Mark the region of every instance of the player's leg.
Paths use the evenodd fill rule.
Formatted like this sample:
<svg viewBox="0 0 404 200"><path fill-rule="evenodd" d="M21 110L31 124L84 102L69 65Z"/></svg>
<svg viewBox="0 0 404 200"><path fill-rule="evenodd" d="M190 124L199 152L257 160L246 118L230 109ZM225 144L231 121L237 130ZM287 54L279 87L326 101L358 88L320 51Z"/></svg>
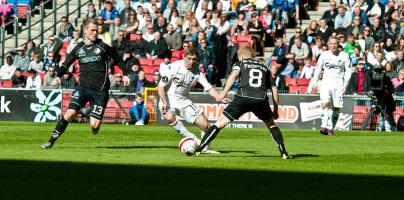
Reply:
<svg viewBox="0 0 404 200"><path fill-rule="evenodd" d="M330 117L330 104L332 95L331 92L328 87L322 87L320 91L320 97L322 108L321 120L320 133L323 134L327 134L327 124Z"/></svg>
<svg viewBox="0 0 404 200"><path fill-rule="evenodd" d="M281 131L276 125L273 119L272 117L272 119L266 122L265 123L267 127L271 134L272 138L276 144L283 159L287 159L291 158L288 153L285 146L283 136Z"/></svg>
<svg viewBox="0 0 404 200"><path fill-rule="evenodd" d="M46 143L41 145L42 148L52 148L52 147L56 141L65 131L68 125L76 116L78 111L85 105L87 101L87 97L86 93L79 89L76 89L73 93L73 95L69 104L68 108L66 112L61 118L59 122L58 122L49 139Z"/></svg>
<svg viewBox="0 0 404 200"><path fill-rule="evenodd" d="M329 113L329 118L327 124L327 135L333 135L334 133L333 131L337 122L338 121L340 108L344 107L343 106L343 89L342 87L338 87L334 89L332 93L332 105L330 106Z"/></svg>
<svg viewBox="0 0 404 200"><path fill-rule="evenodd" d="M105 109L109 100L109 96L108 92L100 91L89 91L90 95L91 93L90 106L91 111L90 114L90 123L92 130L92 132L95 136L99 132Z"/></svg>
<svg viewBox="0 0 404 200"><path fill-rule="evenodd" d="M181 116L176 115L174 110L173 109L169 109L166 113L167 114L162 115L166 122L179 134L183 137L197 137L187 129L186 128L181 120L179 120L179 117Z"/></svg>
<svg viewBox="0 0 404 200"><path fill-rule="evenodd" d="M205 137L206 133L210 127L210 123L206 116L207 115L204 115L202 111L200 111L198 116L193 123L201 129L201 139L203 139ZM205 146L201 151L202 153L213 154L219 154L220 152L213 150L209 148L209 145L205 145ZM202 143L201 141L200 144Z"/></svg>

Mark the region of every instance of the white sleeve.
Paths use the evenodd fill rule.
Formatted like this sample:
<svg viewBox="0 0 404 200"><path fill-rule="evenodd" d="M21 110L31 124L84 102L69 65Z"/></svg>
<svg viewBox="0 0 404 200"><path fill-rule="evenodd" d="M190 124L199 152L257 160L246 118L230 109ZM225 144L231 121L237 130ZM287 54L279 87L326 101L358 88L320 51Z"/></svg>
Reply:
<svg viewBox="0 0 404 200"><path fill-rule="evenodd" d="M203 73L199 73L199 76L198 81L203 87L205 91L207 91L211 89L212 87L212 86L208 81Z"/></svg>
<svg viewBox="0 0 404 200"><path fill-rule="evenodd" d="M350 80L352 73L352 65L351 61L348 56L347 54L346 58L347 62L345 62L345 67L344 82L344 88L346 88Z"/></svg>
<svg viewBox="0 0 404 200"><path fill-rule="evenodd" d="M322 69L323 67L323 55L325 54L321 54L317 63L317 66L315 70L313 78L311 79L308 87L308 91L311 91L313 87L314 87L318 80Z"/></svg>
<svg viewBox="0 0 404 200"><path fill-rule="evenodd" d="M162 68L160 68L161 79L160 80L159 85L163 86L164 87L168 85L171 81L173 74L174 70L176 69L176 65L172 64L174 65L171 65L171 68L167 66Z"/></svg>
<svg viewBox="0 0 404 200"><path fill-rule="evenodd" d="M232 70L240 70L241 69L240 62L237 62L233 65Z"/></svg>

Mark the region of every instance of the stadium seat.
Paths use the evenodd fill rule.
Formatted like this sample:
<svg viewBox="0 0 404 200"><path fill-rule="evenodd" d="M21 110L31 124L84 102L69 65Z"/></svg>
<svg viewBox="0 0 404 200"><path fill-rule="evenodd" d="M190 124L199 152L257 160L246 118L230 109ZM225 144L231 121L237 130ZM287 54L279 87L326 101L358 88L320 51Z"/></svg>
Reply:
<svg viewBox="0 0 404 200"><path fill-rule="evenodd" d="M44 80L46 73L38 73L42 81L43 80Z"/></svg>
<svg viewBox="0 0 404 200"><path fill-rule="evenodd" d="M153 64L153 60L151 59L143 58L139 58L140 65L143 66L152 66Z"/></svg>
<svg viewBox="0 0 404 200"><path fill-rule="evenodd" d="M115 65L114 68L114 74L115 74L119 73L117 72L122 73L122 71L119 66Z"/></svg>
<svg viewBox="0 0 404 200"><path fill-rule="evenodd" d="M153 61L153 65L156 66L160 66L160 64L164 62L164 59L154 59Z"/></svg>
<svg viewBox="0 0 404 200"><path fill-rule="evenodd" d="M289 87L292 86L296 86L297 84L296 79L294 78L285 78L286 83Z"/></svg>
<svg viewBox="0 0 404 200"><path fill-rule="evenodd" d="M237 43L239 47L248 46L252 46L252 41L253 43L252 36L253 35L237 35L236 39L236 43Z"/></svg>
<svg viewBox="0 0 404 200"><path fill-rule="evenodd" d="M181 51L177 50L176 50L174 51L173 51L171 56L172 58L176 58L180 59L181 57L180 53L181 55Z"/></svg>
<svg viewBox="0 0 404 200"><path fill-rule="evenodd" d="M307 91L308 86L298 86L299 88L300 93L305 94Z"/></svg>
<svg viewBox="0 0 404 200"><path fill-rule="evenodd" d="M17 8L18 12L17 17L20 19L27 19L27 15L26 15L27 13L30 9L30 7L26 5L17 5Z"/></svg>
<svg viewBox="0 0 404 200"><path fill-rule="evenodd" d="M144 66L142 67L144 72L146 73L144 74L149 74L153 73L153 72L155 68L154 66Z"/></svg>
<svg viewBox="0 0 404 200"><path fill-rule="evenodd" d="M153 74L145 74L145 76L146 80L150 82L154 81L154 79Z"/></svg>
<svg viewBox="0 0 404 200"><path fill-rule="evenodd" d="M1 87L6 88L11 88L12 86L12 81L10 80L5 80L1 81L3 82Z"/></svg>
<svg viewBox="0 0 404 200"><path fill-rule="evenodd" d="M303 79L297 79L296 82L298 86L308 86L310 82L310 79L306 79L302 78Z"/></svg>
<svg viewBox="0 0 404 200"><path fill-rule="evenodd" d="M294 94L295 94L299 93L300 89L299 86L298 86L293 85L289 86L289 93Z"/></svg>

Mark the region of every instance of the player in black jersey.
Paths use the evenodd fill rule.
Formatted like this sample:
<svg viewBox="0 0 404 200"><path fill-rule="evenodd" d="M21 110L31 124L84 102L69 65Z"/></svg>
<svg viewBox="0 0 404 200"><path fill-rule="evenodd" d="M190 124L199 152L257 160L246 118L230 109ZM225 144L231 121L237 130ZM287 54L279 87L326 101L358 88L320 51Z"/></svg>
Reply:
<svg viewBox="0 0 404 200"><path fill-rule="evenodd" d="M123 78L125 87L129 85L130 80L126 75L126 69L116 50L109 46L101 40L97 38L98 33L96 21L91 19L84 22L84 28L85 36L84 41L80 42L67 56L63 64L59 69L53 84L60 84L60 78L67 70L70 65L77 59L79 60L80 66L79 82L74 92L66 112L61 118L51 135L49 141L41 146L43 148L51 148L55 142L63 133L66 130L68 123L72 121L76 116L78 111L89 102L91 107L90 120L93 134L97 134L99 130L103 116L109 97L108 91L109 91L110 84L108 76L107 61L109 57L113 58L114 62L119 63L120 67L123 72L124 76Z"/></svg>
<svg viewBox="0 0 404 200"><path fill-rule="evenodd" d="M253 112L259 119L263 120L271 133L273 138L277 145L283 159L289 159L290 157L287 152L284 145L283 137L279 128L275 125L274 120L278 118L278 105L279 99L276 87L272 87L270 81L270 75L269 68L260 62L254 59L255 53L251 47L246 46L237 50L239 62L235 63L220 98L224 98L232 87L234 82L239 78L239 87L234 99L225 109L220 119L206 131L206 133L202 139L200 146L196 150L196 155L215 138L219 131L232 121L237 119L246 112ZM267 95L268 89L272 89L272 95L274 103L274 110L272 113L269 103L269 99Z"/></svg>

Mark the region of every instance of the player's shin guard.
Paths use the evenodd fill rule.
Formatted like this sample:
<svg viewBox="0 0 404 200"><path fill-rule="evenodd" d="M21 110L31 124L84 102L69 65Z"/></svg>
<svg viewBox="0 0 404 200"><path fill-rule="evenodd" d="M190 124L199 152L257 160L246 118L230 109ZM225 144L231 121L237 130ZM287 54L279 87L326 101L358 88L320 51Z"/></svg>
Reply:
<svg viewBox="0 0 404 200"><path fill-rule="evenodd" d="M281 154L282 155L287 154L287 153L284 143L283 137L281 132L279 128L275 126L275 127L270 128L270 130L272 137L276 144Z"/></svg>
<svg viewBox="0 0 404 200"><path fill-rule="evenodd" d="M329 114L328 116L329 112L328 114L329 110L329 108L323 108L321 118L321 128L327 128L328 118Z"/></svg>
<svg viewBox="0 0 404 200"><path fill-rule="evenodd" d="M200 145L197 149L197 150L195 151L200 152L215 138L220 130L216 125L212 125L205 133L203 137Z"/></svg>
<svg viewBox="0 0 404 200"><path fill-rule="evenodd" d="M177 120L173 123L169 125L172 126L176 131L178 133L184 137L195 137L195 135L187 130L184 125L180 120Z"/></svg>
<svg viewBox="0 0 404 200"><path fill-rule="evenodd" d="M64 133L67 127L69 122L65 120L63 116L62 117L60 121L59 121L51 135L50 140L49 138L49 142L53 145L56 140Z"/></svg>
<svg viewBox="0 0 404 200"><path fill-rule="evenodd" d="M340 115L339 111L333 111L332 118L331 116L332 120L332 129L334 129L339 117L339 113Z"/></svg>

